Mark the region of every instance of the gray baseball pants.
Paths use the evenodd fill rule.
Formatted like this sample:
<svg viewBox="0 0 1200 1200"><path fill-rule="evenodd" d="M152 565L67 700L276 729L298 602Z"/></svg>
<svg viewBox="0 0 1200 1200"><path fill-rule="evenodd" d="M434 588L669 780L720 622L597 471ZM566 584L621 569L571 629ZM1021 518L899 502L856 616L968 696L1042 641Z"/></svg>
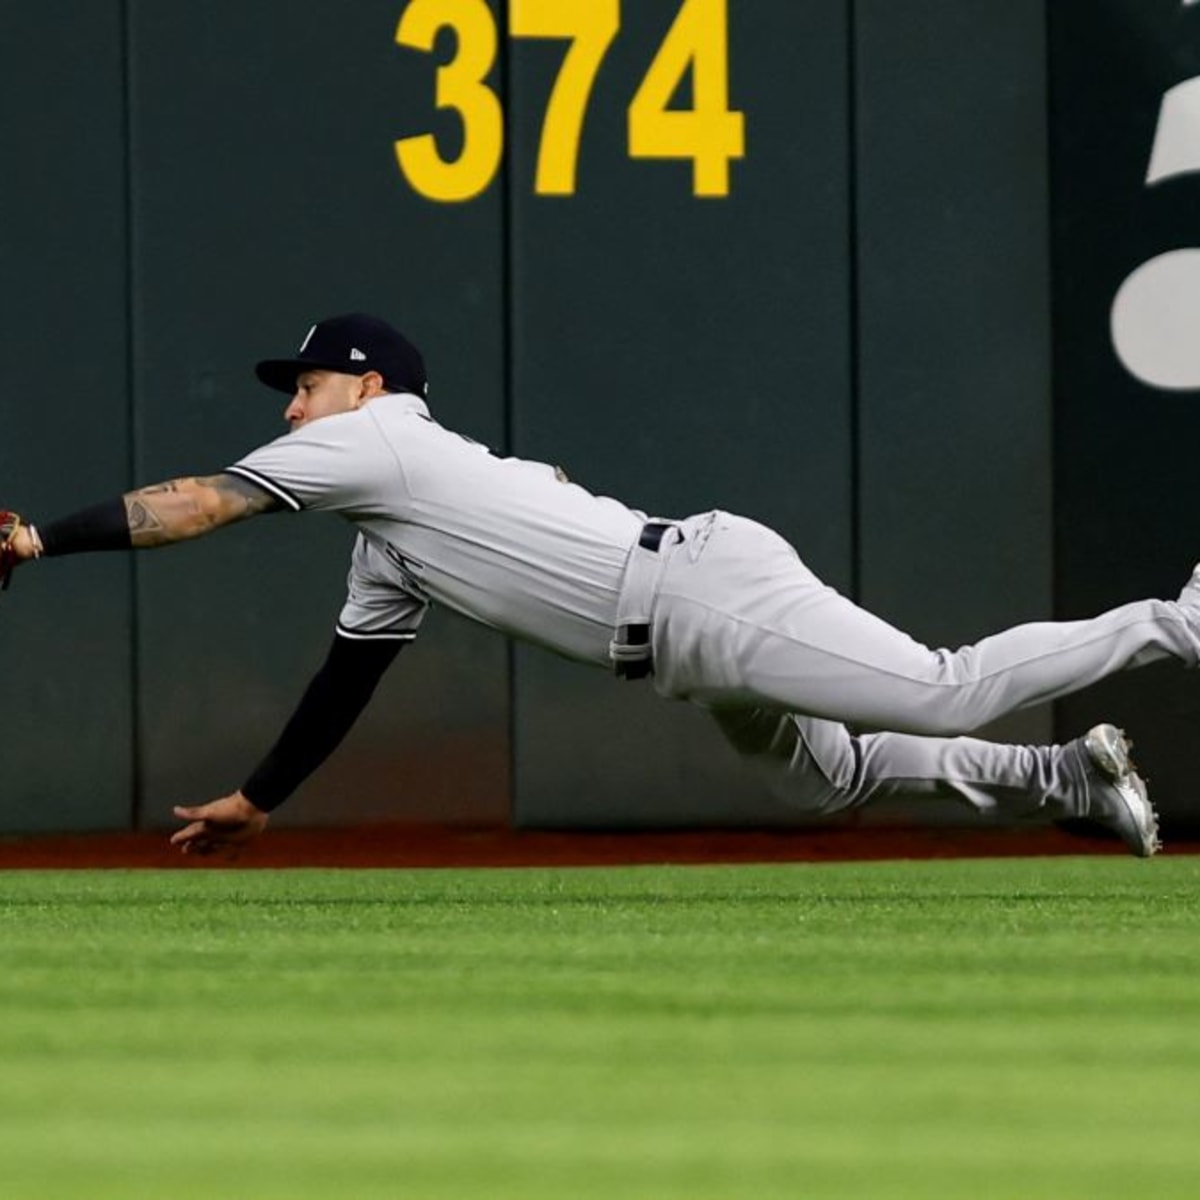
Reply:
<svg viewBox="0 0 1200 1200"><path fill-rule="evenodd" d="M680 522L683 539L668 534L654 572L631 572L626 586L649 588L656 690L668 697L690 700L711 711L733 746L762 770L776 793L807 811L828 813L901 794L957 797L982 810L1069 816L1087 812L1085 773L1077 746L1014 746L959 736L1007 713L1069 694L1119 670L1174 656L1191 667L1200 663L1200 614L1173 601L1143 600L1087 620L1020 625L958 650L930 649L850 602L811 574L785 539L755 522L717 511ZM852 734L845 725L886 732Z"/></svg>

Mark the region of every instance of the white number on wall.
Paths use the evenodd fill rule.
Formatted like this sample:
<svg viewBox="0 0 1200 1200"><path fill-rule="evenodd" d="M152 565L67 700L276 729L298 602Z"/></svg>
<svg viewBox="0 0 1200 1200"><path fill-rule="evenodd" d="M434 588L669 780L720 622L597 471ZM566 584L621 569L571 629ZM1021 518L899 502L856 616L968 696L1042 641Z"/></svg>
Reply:
<svg viewBox="0 0 1200 1200"><path fill-rule="evenodd" d="M1175 250L1159 255L1136 268L1119 288L1111 310L1111 331L1114 349L1125 368L1140 381L1152 387L1167 390L1200 390L1200 247ZM1146 183L1152 187L1185 174L1200 172L1200 76L1171 88L1163 97ZM1199 0L1184 0L1185 6L1194 6Z"/></svg>

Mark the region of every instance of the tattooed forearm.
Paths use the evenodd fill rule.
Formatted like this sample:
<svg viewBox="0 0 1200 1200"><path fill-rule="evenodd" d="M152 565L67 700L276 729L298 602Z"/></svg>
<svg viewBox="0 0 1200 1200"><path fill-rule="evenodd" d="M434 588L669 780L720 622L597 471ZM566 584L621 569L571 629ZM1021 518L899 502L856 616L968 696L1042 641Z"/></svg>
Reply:
<svg viewBox="0 0 1200 1200"><path fill-rule="evenodd" d="M280 504L273 496L245 480L221 473L216 476L183 478L142 488L125 496L124 501L133 546L141 548L159 546L200 536L222 526L279 508Z"/></svg>

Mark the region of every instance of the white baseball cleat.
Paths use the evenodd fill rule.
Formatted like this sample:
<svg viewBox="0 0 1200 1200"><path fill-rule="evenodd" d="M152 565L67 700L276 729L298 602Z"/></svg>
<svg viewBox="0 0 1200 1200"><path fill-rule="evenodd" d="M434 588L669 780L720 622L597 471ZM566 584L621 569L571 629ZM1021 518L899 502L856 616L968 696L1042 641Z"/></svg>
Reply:
<svg viewBox="0 0 1200 1200"><path fill-rule="evenodd" d="M1088 817L1115 831L1134 855L1149 858L1162 848L1157 815L1151 805L1145 783L1137 773L1130 756L1131 744L1120 729L1110 724L1101 724L1092 728L1082 740L1086 758L1092 769L1089 775L1089 806Z"/></svg>

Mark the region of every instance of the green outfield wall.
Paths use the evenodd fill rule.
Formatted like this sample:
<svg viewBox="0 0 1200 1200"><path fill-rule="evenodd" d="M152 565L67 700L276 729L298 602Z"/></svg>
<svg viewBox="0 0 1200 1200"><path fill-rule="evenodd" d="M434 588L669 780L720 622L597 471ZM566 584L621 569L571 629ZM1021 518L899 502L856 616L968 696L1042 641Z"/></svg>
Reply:
<svg viewBox="0 0 1200 1200"><path fill-rule="evenodd" d="M1102 467L1111 448L1077 408L1090 352L1057 360L1063 330L1083 344L1094 333L1073 289L1102 285L1083 269L1104 229L1063 219L1085 177L1059 178L1065 120L1087 128L1104 79L1074 89L1069 44L1088 6L1064 3L1049 24L1043 0L787 3L782 0L377 0L185 4L172 0L8 5L0 109L4 156L1 344L9 363L0 451L4 503L48 516L150 481L217 470L281 430L281 406L250 374L256 358L290 351L317 317L358 308L391 318L425 350L434 410L444 422L504 452L554 461L581 483L661 516L725 507L773 524L828 581L932 644L960 644L1004 625L1167 586L1143 552L1098 575L1093 534L1074 534L1102 490L1106 531L1134 533ZM351 531L332 518L279 515L161 554L54 561L24 575L0 603L0 690L12 729L0 820L6 831L162 825L171 806L236 788L270 742L326 650L342 595ZM437 613L397 664L347 745L280 815L305 824L399 818L579 825L789 821L722 746L702 714ZM995 735L1042 741L1056 732L1045 709L1010 718ZM1108 6L1104 22L1143 21L1133 4ZM1149 684L1113 683L1122 699Z"/></svg>

